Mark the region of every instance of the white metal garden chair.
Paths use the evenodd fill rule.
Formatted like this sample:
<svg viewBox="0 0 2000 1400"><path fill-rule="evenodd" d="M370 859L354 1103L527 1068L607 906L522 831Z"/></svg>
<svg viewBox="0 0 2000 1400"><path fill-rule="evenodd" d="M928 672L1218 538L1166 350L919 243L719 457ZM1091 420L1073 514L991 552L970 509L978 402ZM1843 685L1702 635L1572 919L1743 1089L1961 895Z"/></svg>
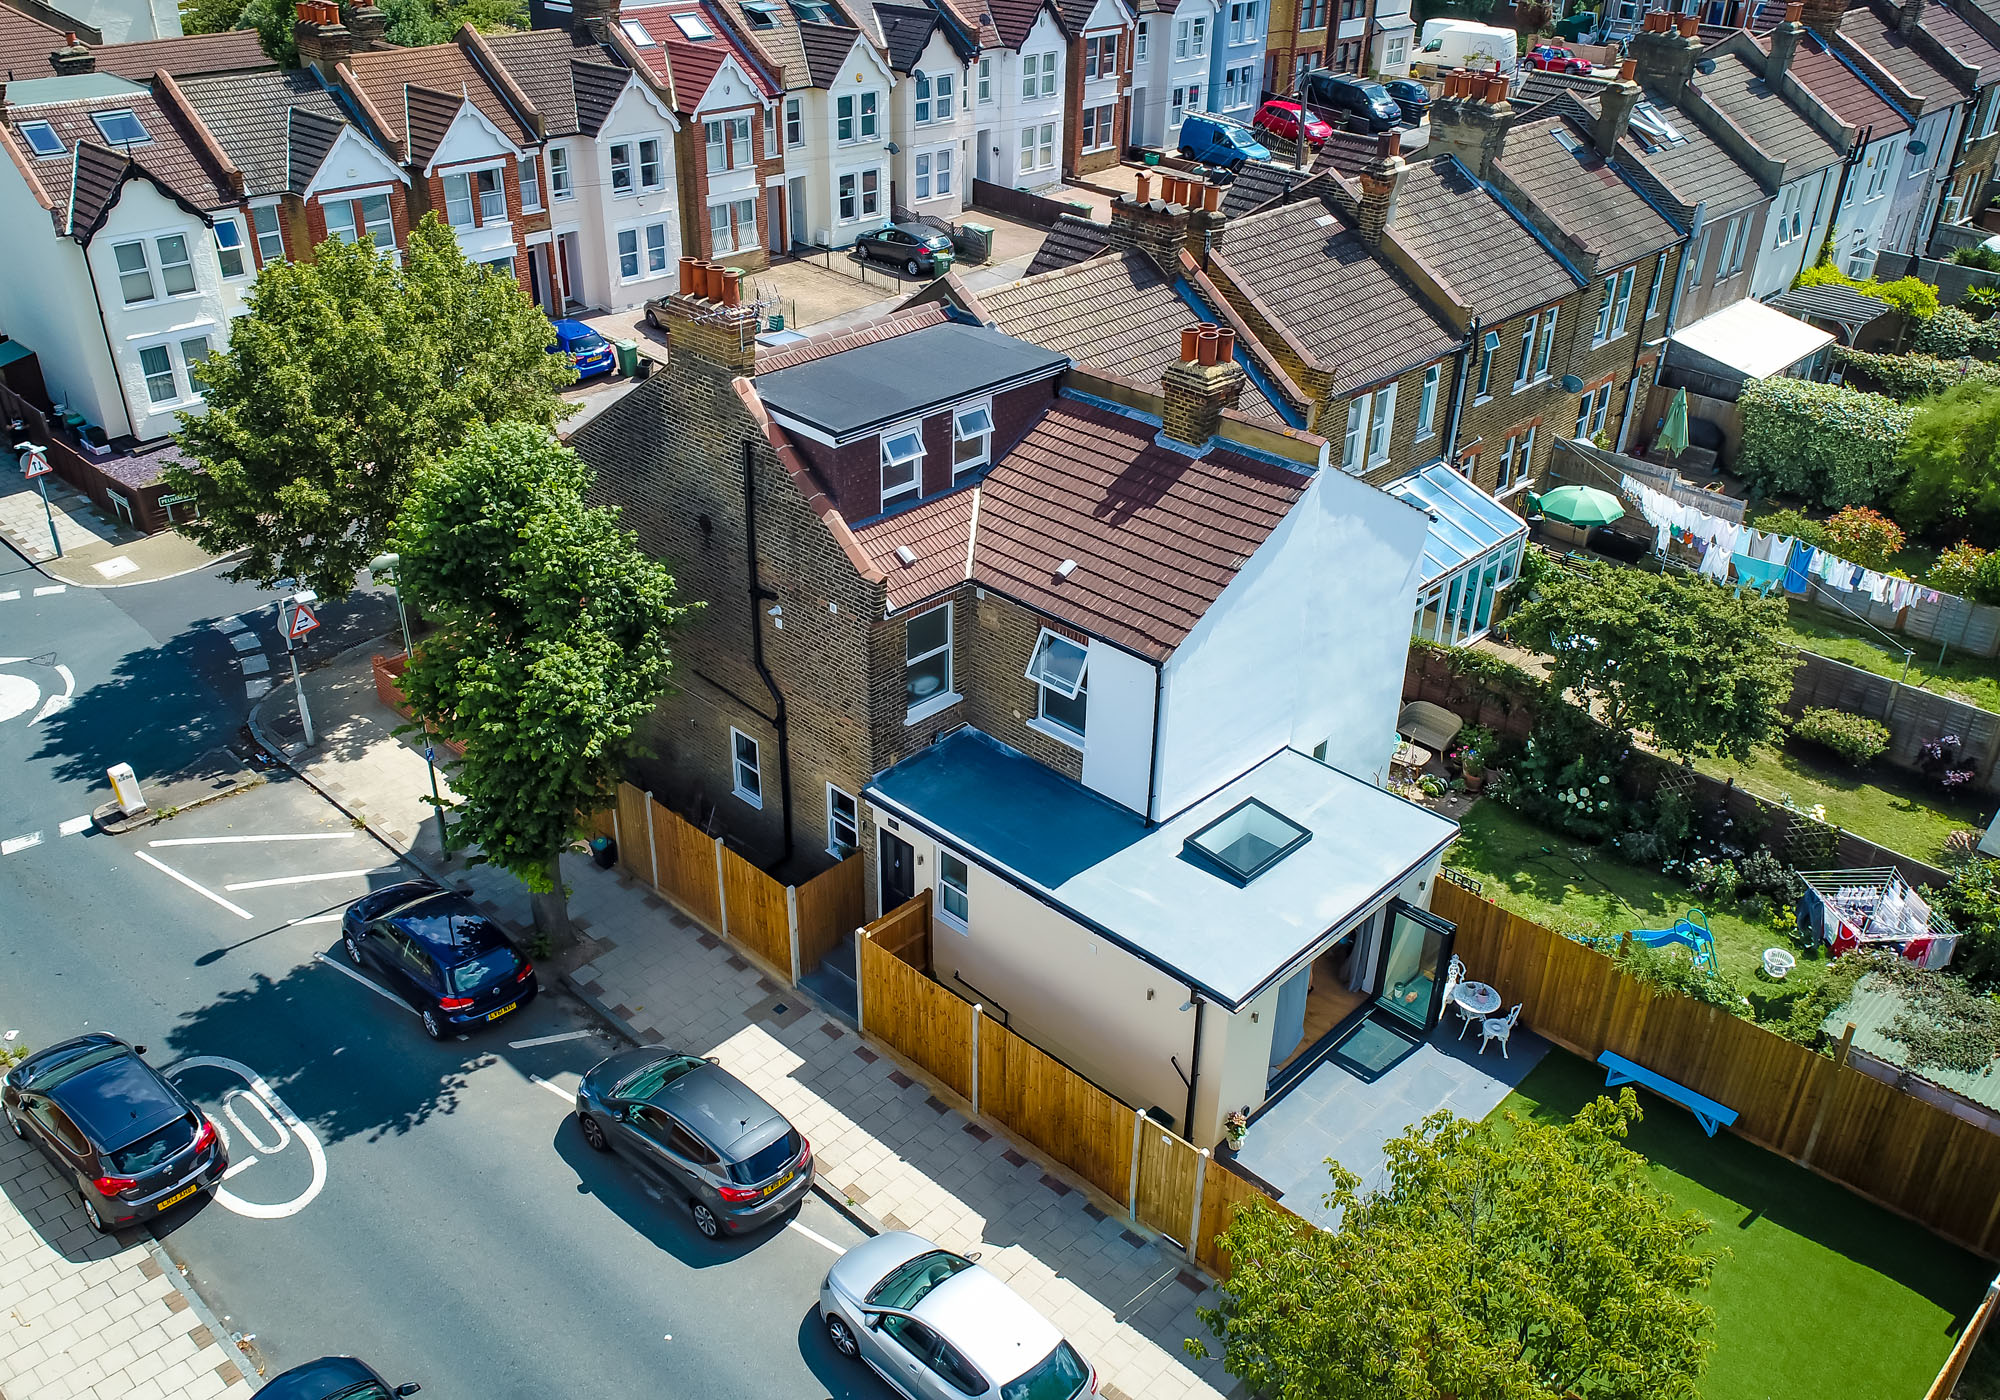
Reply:
<svg viewBox="0 0 2000 1400"><path fill-rule="evenodd" d="M1447 964L1447 978L1443 992L1444 1004L1457 1013L1462 1022L1459 1040L1463 1038L1471 1023L1478 1018L1467 1011L1457 1000L1455 994L1458 987L1465 979L1466 969L1461 958L1454 954Z"/></svg>
<svg viewBox="0 0 2000 1400"><path fill-rule="evenodd" d="M1508 1058L1508 1046L1511 1033L1520 1015L1522 1004L1518 1003L1505 1017L1487 1018L1482 1023L1482 1039L1479 1052L1482 1056L1489 1042L1498 1041L1502 1047L1503 1059Z"/></svg>

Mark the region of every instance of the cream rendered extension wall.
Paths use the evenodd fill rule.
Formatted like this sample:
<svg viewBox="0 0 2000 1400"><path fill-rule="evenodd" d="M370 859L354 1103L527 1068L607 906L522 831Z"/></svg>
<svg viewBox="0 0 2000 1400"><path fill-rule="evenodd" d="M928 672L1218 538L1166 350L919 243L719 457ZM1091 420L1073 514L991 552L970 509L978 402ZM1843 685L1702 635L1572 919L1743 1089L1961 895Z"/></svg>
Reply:
<svg viewBox="0 0 2000 1400"><path fill-rule="evenodd" d="M594 140L583 137L569 138L571 171L578 184L576 205L581 206L582 286L586 305L620 311L673 290L683 246L678 196L680 181L675 163L677 120L647 85L631 77ZM611 181L611 145L625 141L634 144L634 180L637 184L636 142L651 137L661 142L664 184L660 189L614 196ZM625 228L639 228L640 278L628 281L620 273L617 233ZM666 224L667 257L661 270L649 270L643 228L654 223ZM556 202L555 227L564 227L566 202ZM753 146L761 145L762 128L752 131Z"/></svg>
<svg viewBox="0 0 2000 1400"><path fill-rule="evenodd" d="M0 158L0 230L4 230L7 276L0 278L0 329L36 353L50 395L114 437L130 432L128 415L98 310L83 247L57 234L50 214L32 197L16 163ZM117 296L115 278L109 295Z"/></svg>

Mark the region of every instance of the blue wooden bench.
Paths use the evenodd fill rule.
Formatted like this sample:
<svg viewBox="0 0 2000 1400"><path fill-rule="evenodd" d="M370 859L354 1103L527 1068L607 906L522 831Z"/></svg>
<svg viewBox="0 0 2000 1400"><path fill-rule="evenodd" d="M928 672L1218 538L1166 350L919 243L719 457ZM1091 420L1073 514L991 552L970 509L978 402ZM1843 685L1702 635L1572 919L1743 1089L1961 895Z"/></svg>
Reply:
<svg viewBox="0 0 2000 1400"><path fill-rule="evenodd" d="M1661 1075L1607 1050L1596 1061L1607 1069L1607 1088L1630 1083L1642 1086L1689 1109L1710 1137L1714 1136L1719 1127L1733 1125L1738 1116L1737 1112Z"/></svg>

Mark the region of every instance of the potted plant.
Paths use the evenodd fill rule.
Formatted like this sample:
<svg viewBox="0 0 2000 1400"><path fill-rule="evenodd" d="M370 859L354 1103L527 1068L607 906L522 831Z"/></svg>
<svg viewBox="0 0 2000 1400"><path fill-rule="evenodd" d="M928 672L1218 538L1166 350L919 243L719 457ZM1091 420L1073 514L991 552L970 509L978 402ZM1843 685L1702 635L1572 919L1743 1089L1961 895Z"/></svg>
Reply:
<svg viewBox="0 0 2000 1400"><path fill-rule="evenodd" d="M1482 789L1486 778L1486 766L1481 752L1476 748L1467 748L1461 756L1462 776L1467 792L1477 792Z"/></svg>
<svg viewBox="0 0 2000 1400"><path fill-rule="evenodd" d="M1228 1114L1224 1123L1229 1145L1233 1151L1240 1151L1246 1141L1249 1124L1249 1110L1247 1106Z"/></svg>

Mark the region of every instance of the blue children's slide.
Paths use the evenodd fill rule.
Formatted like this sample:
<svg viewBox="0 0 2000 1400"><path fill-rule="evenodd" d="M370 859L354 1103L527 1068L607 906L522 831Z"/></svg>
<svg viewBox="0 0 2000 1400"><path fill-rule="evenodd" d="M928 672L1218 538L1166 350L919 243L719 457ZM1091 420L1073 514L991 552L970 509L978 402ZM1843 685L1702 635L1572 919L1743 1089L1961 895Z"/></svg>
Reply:
<svg viewBox="0 0 2000 1400"><path fill-rule="evenodd" d="M1693 965L1714 974L1718 966L1713 939L1704 911L1698 907L1690 907L1682 918L1669 928L1654 930L1631 930L1634 941L1650 947L1681 946L1688 948L1693 955Z"/></svg>

